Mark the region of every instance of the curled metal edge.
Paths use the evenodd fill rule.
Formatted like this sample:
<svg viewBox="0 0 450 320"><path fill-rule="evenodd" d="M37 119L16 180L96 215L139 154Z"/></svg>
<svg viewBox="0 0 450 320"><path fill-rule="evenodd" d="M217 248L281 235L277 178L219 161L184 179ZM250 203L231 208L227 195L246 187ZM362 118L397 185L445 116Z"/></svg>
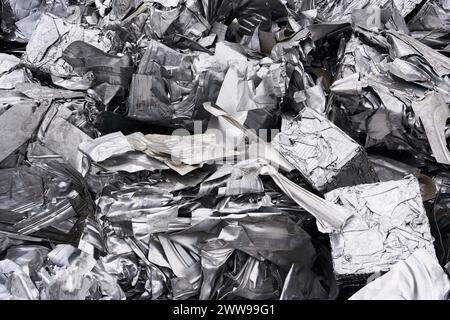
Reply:
<svg viewBox="0 0 450 320"><path fill-rule="evenodd" d="M424 127L433 155L437 162L450 165L450 152L448 151L444 132L446 127L446 122L450 115L450 109L441 95L435 92L428 92L421 101L412 101L412 107L414 112L420 119Z"/></svg>

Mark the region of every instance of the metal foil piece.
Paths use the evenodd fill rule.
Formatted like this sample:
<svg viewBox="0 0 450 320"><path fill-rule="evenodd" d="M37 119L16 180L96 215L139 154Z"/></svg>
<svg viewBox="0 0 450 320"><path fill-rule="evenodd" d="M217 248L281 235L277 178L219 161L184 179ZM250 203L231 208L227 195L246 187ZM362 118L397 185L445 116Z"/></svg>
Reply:
<svg viewBox="0 0 450 320"><path fill-rule="evenodd" d="M410 175L401 180L334 189L325 195L326 199L332 202L341 204L355 213L346 223L340 231L331 232L330 236L335 274L340 276L388 271L394 264L407 258L417 250L422 249L435 257L435 250L433 244L433 239L430 232L430 225L421 198L419 184L416 178Z"/></svg>
<svg viewBox="0 0 450 320"><path fill-rule="evenodd" d="M440 94L433 92L426 95L422 101L415 101L412 103L412 107L415 113L421 120L428 138L433 155L437 162L450 165L450 152L447 148L447 145L444 134L446 121L450 116L450 109Z"/></svg>
<svg viewBox="0 0 450 320"><path fill-rule="evenodd" d="M62 59L63 50L67 48L72 43L76 41L83 41L89 43L102 50L108 51L112 48L112 43L100 28L87 28L80 25L74 25L50 13L46 13L41 16L27 45L26 54L23 60L28 64L42 71L57 76L67 77L73 74L73 68Z"/></svg>
<svg viewBox="0 0 450 320"><path fill-rule="evenodd" d="M316 189L323 192L345 186L378 181L376 174L370 164L364 151L359 145L323 116L309 108L304 108L297 117L291 120L284 118L282 123L281 132L273 139L272 144L293 166L297 168Z"/></svg>
<svg viewBox="0 0 450 320"><path fill-rule="evenodd" d="M450 1L383 0L0 0L0 257L0 299L57 300L155 300L216 299L220 300L263 299L371 299L375 298L448 299L450 281L439 264L449 269L450 235L450 183L448 145L450 130L447 120L450 97Z"/></svg>
<svg viewBox="0 0 450 320"><path fill-rule="evenodd" d="M302 188L272 168L268 167L263 167L262 174L269 174L283 192L291 198L304 209L316 217L319 230L326 233L341 229L349 218L355 213L351 208L337 205L328 200L325 200Z"/></svg>
<svg viewBox="0 0 450 320"><path fill-rule="evenodd" d="M89 156L89 158L96 162L101 162L116 155L120 155L130 151L135 150L133 148L124 135L120 131L115 133L109 134L88 142L83 142L78 145L79 150L85 154Z"/></svg>
<svg viewBox="0 0 450 320"><path fill-rule="evenodd" d="M447 300L450 292L450 282L447 275L439 264L434 255L430 254L427 250L419 249L413 253L406 259L395 264L388 273L376 279L369 283L350 298L350 300Z"/></svg>
<svg viewBox="0 0 450 320"><path fill-rule="evenodd" d="M0 116L1 136L1 142L0 161L4 159L12 153L27 141L29 140L38 127L41 120L50 106L48 102L37 104L29 100L26 102L13 105L13 106Z"/></svg>

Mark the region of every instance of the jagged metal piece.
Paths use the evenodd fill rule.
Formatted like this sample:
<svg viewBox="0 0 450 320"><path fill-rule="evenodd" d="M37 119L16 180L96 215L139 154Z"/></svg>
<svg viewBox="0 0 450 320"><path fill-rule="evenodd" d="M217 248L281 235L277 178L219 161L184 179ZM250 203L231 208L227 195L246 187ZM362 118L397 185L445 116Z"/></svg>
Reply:
<svg viewBox="0 0 450 320"><path fill-rule="evenodd" d="M346 223L340 231L336 231L330 234L334 271L339 276L387 271L396 263L407 258L415 251L419 249L424 249L430 254L435 256L433 241L427 216L423 205L418 181L414 176L410 175L402 180L339 188L328 193L324 196L329 201L342 204L346 208L351 210L355 213Z"/></svg>
<svg viewBox="0 0 450 320"><path fill-rule="evenodd" d="M450 165L450 153L447 148L447 144L445 136L446 122L450 115L450 108L445 102L441 94L434 92L428 92L422 100L412 102L412 107L414 111L415 115L419 117L423 125L432 151L433 155L437 162Z"/></svg>

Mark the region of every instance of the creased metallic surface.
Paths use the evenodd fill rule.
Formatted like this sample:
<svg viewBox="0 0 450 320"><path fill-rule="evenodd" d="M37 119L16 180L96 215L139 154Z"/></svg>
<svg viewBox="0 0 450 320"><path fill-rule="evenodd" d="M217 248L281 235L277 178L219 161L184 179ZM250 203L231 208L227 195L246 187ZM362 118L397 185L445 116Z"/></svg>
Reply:
<svg viewBox="0 0 450 320"><path fill-rule="evenodd" d="M324 117L308 108L304 108L297 117L291 120L283 119L281 133L275 137L272 143L277 150L292 164L300 171L313 186L320 191L324 191L348 185L377 182L377 178L361 147L343 132ZM353 174L347 175L348 170L344 170L345 167L350 167L352 172L354 166L350 164L359 157L363 159L357 164L358 175Z"/></svg>
<svg viewBox="0 0 450 320"><path fill-rule="evenodd" d="M326 199L336 203L340 203L345 207L354 211L355 215L351 217L340 231L330 234L334 267L335 272L339 275L366 273L389 270L397 262L405 259L418 249L425 249L430 255L435 255L429 223L421 199L419 185L417 179L412 176L408 176L402 180L350 187L339 188L326 194Z"/></svg>
<svg viewBox="0 0 450 320"><path fill-rule="evenodd" d="M135 150L133 148L124 135L119 132L107 135L106 135L91 141L80 143L78 147L80 151L87 155L91 159L96 162L100 162L110 158L115 155L120 155L127 152Z"/></svg>
<svg viewBox="0 0 450 320"><path fill-rule="evenodd" d="M335 205L330 201L325 200L303 189L276 171L272 168L268 168L267 172L274 180L277 185L289 196L297 203L317 218L318 227L323 232L330 232L333 230L339 230L354 213L354 210L349 210L342 206ZM266 168L263 168L263 173L264 171Z"/></svg>
<svg viewBox="0 0 450 320"><path fill-rule="evenodd" d="M377 6L380 7L390 1L386 0L368 0L360 1L338 0L327 1L325 0L318 0L317 5L318 9L322 16L324 20L328 21L332 21L343 20L350 17L352 11L365 8L369 5ZM420 2L419 0L408 0L404 1L394 0L394 3L401 13L402 16L405 16L413 10Z"/></svg>
<svg viewBox="0 0 450 320"><path fill-rule="evenodd" d="M1 138L1 145L0 160L4 159L18 148L29 139L38 126L42 116L44 115L50 104L43 102L40 106L31 101L26 102L20 103L14 105L4 113L0 119L0 124L2 133Z"/></svg>
<svg viewBox="0 0 450 320"><path fill-rule="evenodd" d="M28 43L25 57L24 58L25 62L34 66L34 67L57 76L67 76L72 73L72 69L62 58L62 50L66 49L72 42L79 41L83 41L91 43L101 50L108 51L111 47L111 42L98 27L93 29L80 26L72 25L59 17L49 14L44 14L40 18L35 30Z"/></svg>
<svg viewBox="0 0 450 320"><path fill-rule="evenodd" d="M388 273L376 279L358 292L349 299L353 300L443 300L448 299L450 291L450 281L433 255L423 249L419 249L406 259L394 265Z"/></svg>
<svg viewBox="0 0 450 320"><path fill-rule="evenodd" d="M420 119L424 127L433 155L437 162L441 163L450 164L450 152L447 148L444 132L445 130L445 123L450 116L450 110L442 97L436 93L430 93L421 101L413 102L412 107L415 113Z"/></svg>
<svg viewBox="0 0 450 320"><path fill-rule="evenodd" d="M0 0L0 245L0 299L51 300L265 300L375 298L448 299L449 280L443 269L450 265L449 171L450 35L450 1L423 0L61 0Z"/></svg>

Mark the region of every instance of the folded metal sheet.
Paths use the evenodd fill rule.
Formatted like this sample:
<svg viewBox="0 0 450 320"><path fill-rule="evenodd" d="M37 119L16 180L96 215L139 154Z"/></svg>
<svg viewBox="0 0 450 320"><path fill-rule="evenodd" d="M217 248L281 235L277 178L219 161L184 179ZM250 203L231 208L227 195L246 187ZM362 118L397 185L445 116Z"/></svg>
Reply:
<svg viewBox="0 0 450 320"><path fill-rule="evenodd" d="M191 68L192 63L195 56L191 54L183 54L160 43L152 39L149 46L141 60L136 74L133 75L130 91L129 106L128 116L135 117L147 120L151 122L173 124L185 121L193 116L195 104L195 92L198 85L198 81L194 79L193 72ZM166 80L167 86L163 85Z"/></svg>
<svg viewBox="0 0 450 320"><path fill-rule="evenodd" d="M50 106L49 102L43 102L39 104L27 99L28 101L15 104L0 116L1 136L1 142L0 161L4 159L12 153L31 138L39 126L41 120Z"/></svg>
<svg viewBox="0 0 450 320"><path fill-rule="evenodd" d="M450 247L448 151L450 87L449 1L391 0L232 0L0 0L0 271L0 299L60 300L309 299L448 299L450 281L441 266L448 266Z"/></svg>
<svg viewBox="0 0 450 320"><path fill-rule="evenodd" d="M412 254L406 259L395 264L388 273L376 279L369 283L350 298L352 300L444 300L448 299L450 291L450 281L447 275L439 264L434 255L423 249L419 249Z"/></svg>
<svg viewBox="0 0 450 320"><path fill-rule="evenodd" d="M112 45L111 41L101 29L97 27L92 27L88 28L81 25L76 25L50 13L46 13L41 16L27 45L25 56L22 58L25 63L43 72L49 73L53 75L67 77L73 75L73 68L67 63L62 58L63 51L72 43L76 41L83 41L91 44L101 50L108 51L111 49Z"/></svg>
<svg viewBox="0 0 450 320"><path fill-rule="evenodd" d="M41 122L34 143L31 143L29 147L30 158L38 159L53 158L59 158L69 162L75 169L84 174L86 170L83 164L83 154L79 151L78 146L83 142L87 142L92 140L91 135L95 135L95 130L91 131L92 126L88 123L84 114L86 106L91 103L84 99L74 99L68 100L64 99L60 99L60 90L62 95L69 94L72 92L65 90L53 89L49 92L57 91L57 96L53 101L45 116ZM44 96L48 95L44 89ZM81 112L77 109L81 109ZM59 142L66 141L63 143Z"/></svg>
<svg viewBox="0 0 450 320"><path fill-rule="evenodd" d="M446 128L445 124L450 115L450 109L440 94L433 92L426 95L422 101L415 101L412 103L412 107L415 113L420 119L424 127L434 157L438 163L442 163L450 165L450 152L447 148L447 143L445 140L444 132Z"/></svg>
<svg viewBox="0 0 450 320"><path fill-rule="evenodd" d="M36 162L30 167L26 166L0 170L5 182L4 187L5 194L11 194L15 196L6 196L2 202L2 208L1 229L5 231L25 235L31 235L37 239L43 236L59 241L69 241L77 236L74 227L77 221L92 212L92 208L86 187L73 169L57 163L40 163Z"/></svg>
<svg viewBox="0 0 450 320"><path fill-rule="evenodd" d="M418 181L414 176L407 176L405 179L394 181L340 188L333 190L325 195L326 199L332 202L341 204L355 213L340 230L330 234L330 240L332 248L333 261L335 273L339 276L358 274L370 274L376 272L388 271L394 264L407 258L416 251L422 249L434 256L436 255L430 230L430 224L423 206Z"/></svg>
<svg viewBox="0 0 450 320"><path fill-rule="evenodd" d="M295 119L283 119L281 131L272 142L275 148L297 169L302 173L315 189L324 192L340 187L375 182L379 181L373 168L372 168L365 152L360 146L337 127L323 116L309 108L304 108Z"/></svg>
<svg viewBox="0 0 450 320"><path fill-rule="evenodd" d="M417 111L421 101L427 98L438 97L447 102L449 89L447 79L449 59L444 55L405 33L392 29L381 32L373 30L369 31L357 27L354 35L342 48L341 60L336 80L329 89L335 94L333 110L336 114L334 122L353 138L366 147L382 147L392 150L405 150L417 157L431 160L436 152L441 162L446 151L437 146L443 138L437 138L437 131L442 131L442 124L425 125ZM436 138L428 139L425 131L436 130ZM436 108L442 112L437 118L445 117L446 107Z"/></svg>
<svg viewBox="0 0 450 320"><path fill-rule="evenodd" d="M88 142L84 142L78 145L78 148L91 159L96 162L101 162L115 155L120 155L130 151L134 150L131 145L123 134L119 132L109 134Z"/></svg>
<svg viewBox="0 0 450 320"><path fill-rule="evenodd" d="M369 5L380 7L390 1L388 0L353 1L347 0L329 1L325 0L317 1L317 5L316 7L324 20L329 21L337 21L341 20L348 19L354 10L367 8L368 4ZM394 4L400 11L402 16L404 17L414 10L414 8L420 4L421 0L393 0Z"/></svg>
<svg viewBox="0 0 450 320"><path fill-rule="evenodd" d="M27 81L30 77L28 70L25 68L20 67L20 59L12 55L0 53L0 90L8 89L14 89L17 83L22 83Z"/></svg>

